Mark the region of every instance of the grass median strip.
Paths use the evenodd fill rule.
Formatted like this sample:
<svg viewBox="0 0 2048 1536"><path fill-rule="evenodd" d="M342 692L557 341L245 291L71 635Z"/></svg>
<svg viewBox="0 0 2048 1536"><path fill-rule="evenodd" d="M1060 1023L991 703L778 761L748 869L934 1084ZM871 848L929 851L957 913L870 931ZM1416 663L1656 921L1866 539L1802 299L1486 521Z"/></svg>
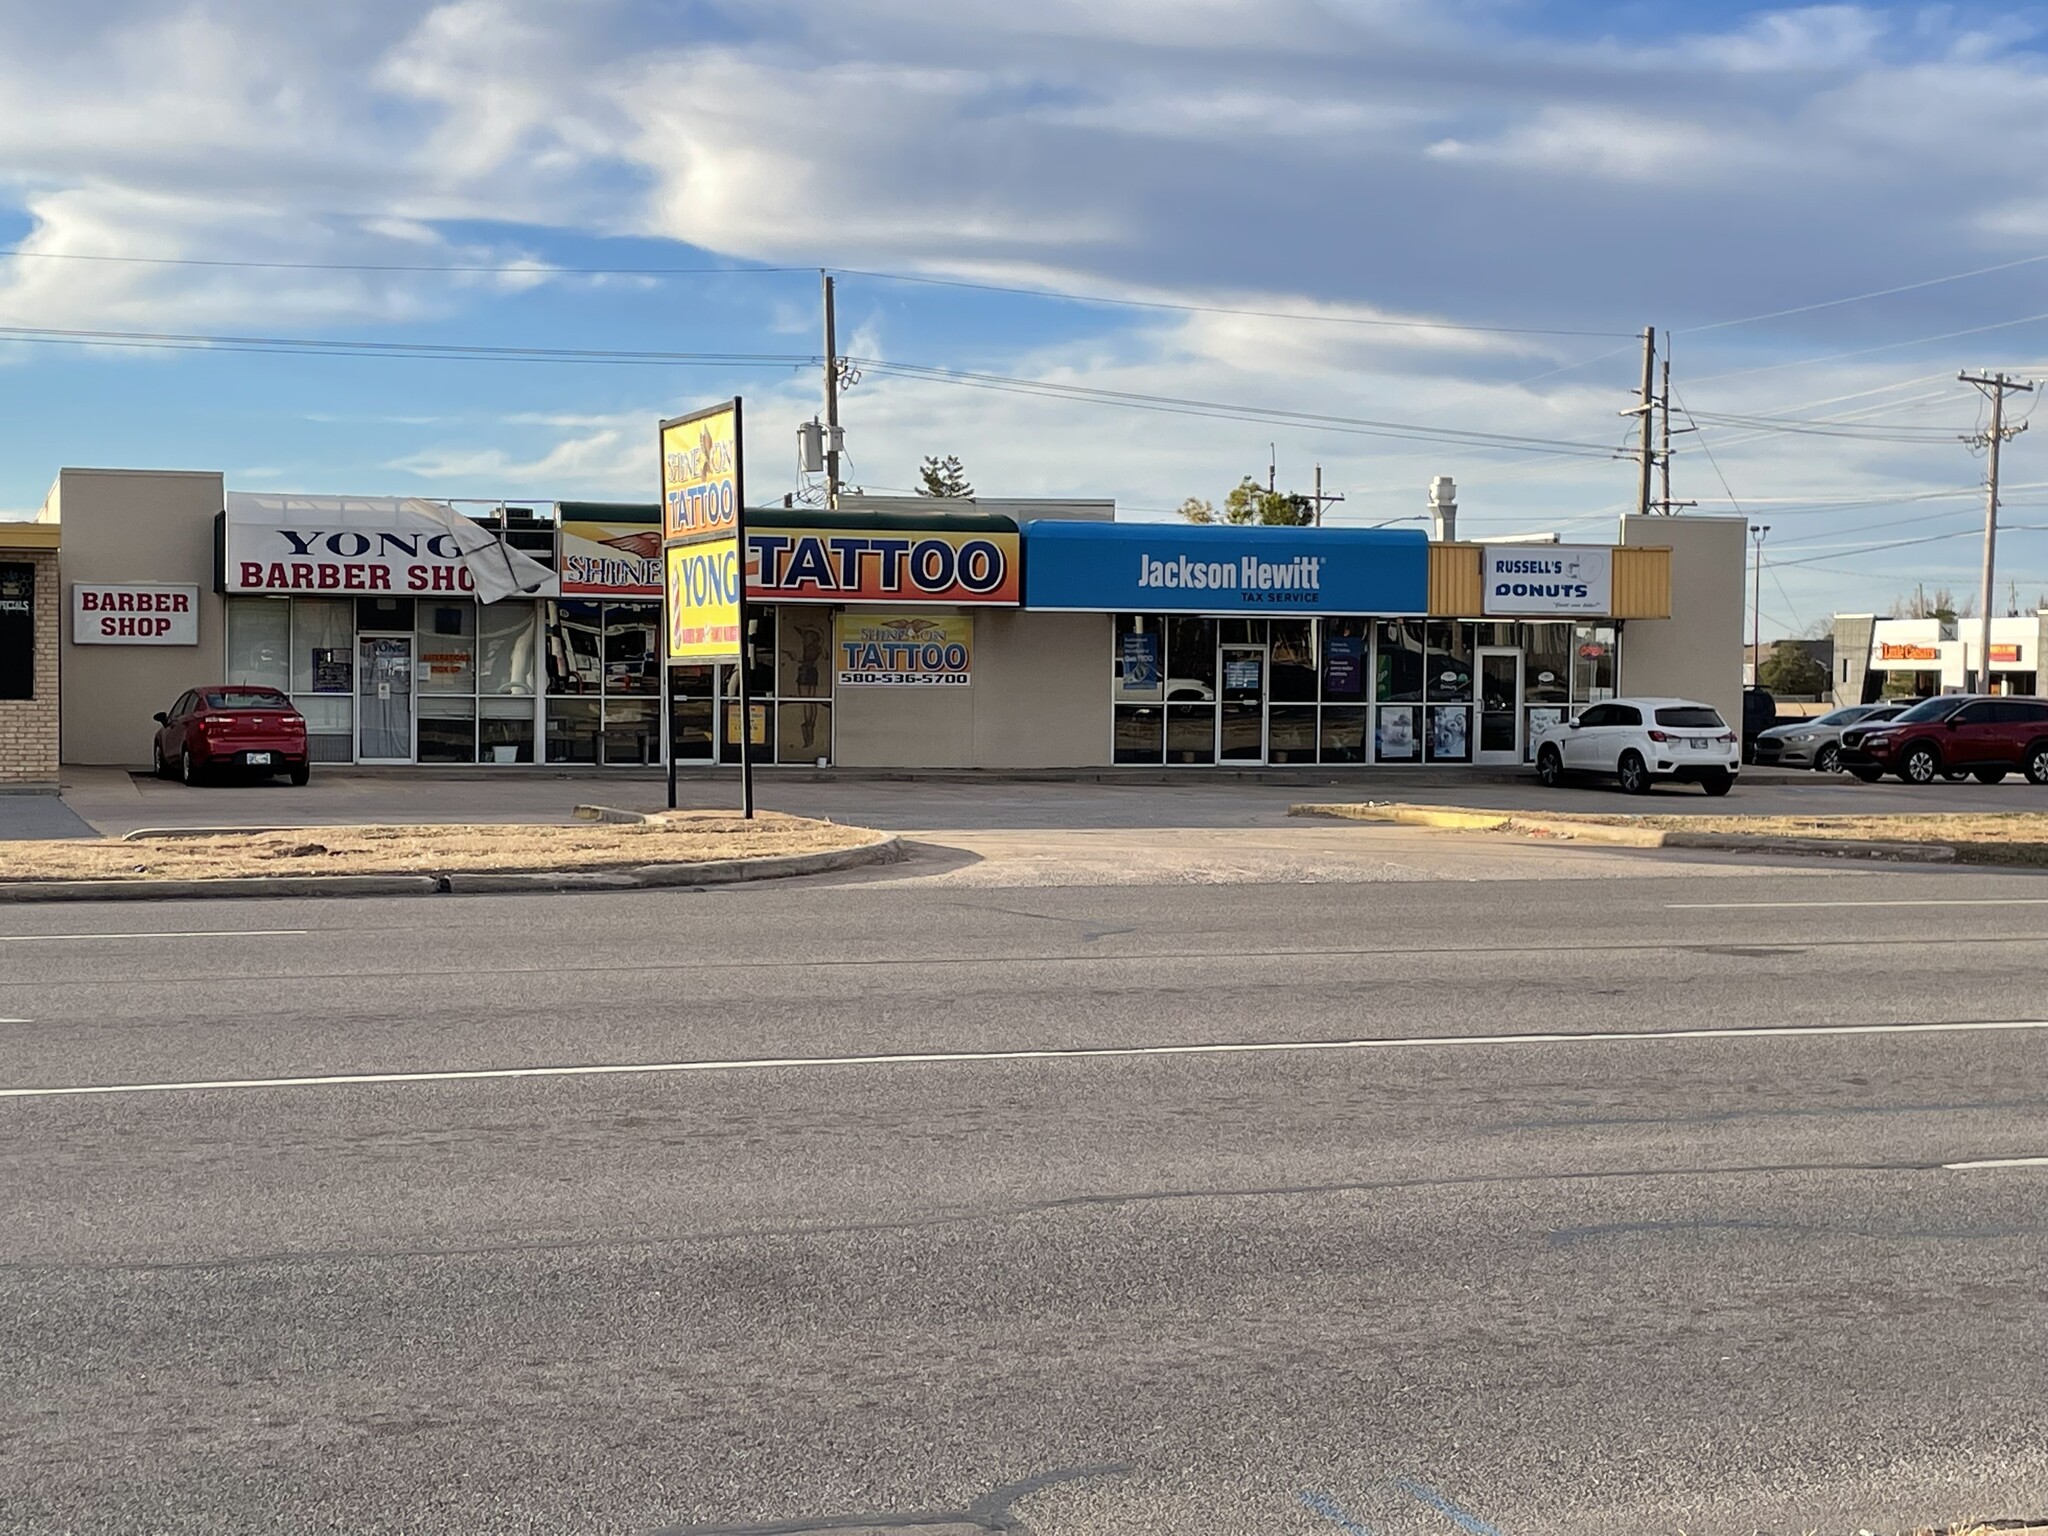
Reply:
<svg viewBox="0 0 2048 1536"><path fill-rule="evenodd" d="M317 875L414 875L596 871L828 852L865 846L879 837L872 830L764 812L751 822L720 812L676 812L637 824L553 825L409 825L308 828L146 841L0 841L0 882L194 880Z"/></svg>
<svg viewBox="0 0 2048 1536"><path fill-rule="evenodd" d="M2048 812L1859 814L1823 816L1713 814L1678 815L1508 811L1369 802L1293 806L1290 813L1443 828L1646 847L1747 847L1830 851L1897 857L1934 856L1972 863L2048 867Z"/></svg>

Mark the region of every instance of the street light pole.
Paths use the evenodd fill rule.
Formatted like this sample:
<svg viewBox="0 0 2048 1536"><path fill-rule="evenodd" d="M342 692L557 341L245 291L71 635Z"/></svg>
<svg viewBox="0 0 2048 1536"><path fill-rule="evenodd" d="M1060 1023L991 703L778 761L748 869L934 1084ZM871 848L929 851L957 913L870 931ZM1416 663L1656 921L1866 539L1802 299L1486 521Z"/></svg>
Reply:
<svg viewBox="0 0 2048 1536"><path fill-rule="evenodd" d="M1752 685L1761 687L1761 609L1760 604L1762 553L1763 542L1771 530L1769 525L1753 525L1751 531L1755 550L1753 594L1752 665Z"/></svg>

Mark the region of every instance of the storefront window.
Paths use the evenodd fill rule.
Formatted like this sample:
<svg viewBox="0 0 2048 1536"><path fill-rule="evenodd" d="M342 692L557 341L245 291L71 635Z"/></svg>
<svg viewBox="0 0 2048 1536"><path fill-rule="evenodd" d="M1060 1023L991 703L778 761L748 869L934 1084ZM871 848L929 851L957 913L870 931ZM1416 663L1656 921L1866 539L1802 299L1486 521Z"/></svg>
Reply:
<svg viewBox="0 0 2048 1536"><path fill-rule="evenodd" d="M306 721L310 761L325 763L353 761L355 754L354 731L354 703L352 694L343 696L321 695L295 695L293 701Z"/></svg>
<svg viewBox="0 0 2048 1536"><path fill-rule="evenodd" d="M1113 761L1119 764L1157 764L1162 761L1164 713L1162 705L1137 706L1117 705L1114 712L1114 738Z"/></svg>
<svg viewBox="0 0 2048 1536"><path fill-rule="evenodd" d="M417 603L416 664L417 687L424 694L473 694L476 690L476 604L468 599L436 599ZM423 740L422 761L426 760ZM474 761L473 757L453 760Z"/></svg>
<svg viewBox="0 0 2048 1536"><path fill-rule="evenodd" d="M1368 623L1360 619L1322 620L1321 627L1323 655L1322 676L1322 698L1332 702L1363 702L1366 697L1367 675Z"/></svg>
<svg viewBox="0 0 2048 1536"><path fill-rule="evenodd" d="M1319 689L1318 657L1315 645L1314 620L1288 619L1270 621L1270 696L1274 701L1315 703ZM1313 761L1314 726L1311 718L1306 731L1308 757L1279 759L1275 761Z"/></svg>
<svg viewBox="0 0 2048 1536"><path fill-rule="evenodd" d="M1158 701L1164 698L1165 688L1164 621L1159 614L1119 614L1116 619L1113 656L1114 696L1117 701Z"/></svg>
<svg viewBox="0 0 2048 1536"><path fill-rule="evenodd" d="M602 741L602 761L607 764L645 764L659 761L659 701L652 699L631 700L609 700L605 702Z"/></svg>
<svg viewBox="0 0 2048 1536"><path fill-rule="evenodd" d="M421 763L464 764L476 762L476 707L474 699L422 697L418 704L416 758Z"/></svg>
<svg viewBox="0 0 2048 1536"><path fill-rule="evenodd" d="M534 705L531 699L487 697L479 701L479 719L478 732L480 755L484 761L495 763L531 763L535 761L534 748L535 736Z"/></svg>
<svg viewBox="0 0 2048 1536"><path fill-rule="evenodd" d="M1170 704L1166 707L1166 760L1171 764L1192 765L1213 764L1215 760L1216 710L1212 703Z"/></svg>
<svg viewBox="0 0 2048 1536"><path fill-rule="evenodd" d="M353 695L354 635L355 607L348 599L298 598L291 600L292 627L291 686L293 693L347 696ZM305 701L298 701L303 714Z"/></svg>
<svg viewBox="0 0 2048 1536"><path fill-rule="evenodd" d="M1432 701L1467 702L1472 698L1473 651L1470 626L1454 621L1431 621L1427 626L1428 651L1425 688L1427 698Z"/></svg>
<svg viewBox="0 0 2048 1536"><path fill-rule="evenodd" d="M1616 685L1616 629L1610 625L1577 625L1573 633L1573 654L1574 658L1572 702L1582 704L1614 697Z"/></svg>
<svg viewBox="0 0 2048 1536"><path fill-rule="evenodd" d="M1313 764L1317 759L1318 737L1317 709L1312 705L1272 705L1268 711L1268 761L1277 764Z"/></svg>
<svg viewBox="0 0 2048 1536"><path fill-rule="evenodd" d="M1380 623L1376 662L1376 698L1383 703L1419 702L1422 698L1424 662L1421 620L1395 620Z"/></svg>
<svg viewBox="0 0 2048 1536"><path fill-rule="evenodd" d="M1412 763L1420 760L1422 744L1422 709L1415 705L1379 706L1376 716L1375 760L1384 763Z"/></svg>
<svg viewBox="0 0 2048 1536"><path fill-rule="evenodd" d="M491 695L531 695L535 688L535 666L534 607L525 602L507 602L483 606L479 612L479 692Z"/></svg>
<svg viewBox="0 0 2048 1536"><path fill-rule="evenodd" d="M1216 619L1173 615L1167 621L1167 649L1165 671L1168 700L1176 702L1212 701L1216 698L1218 626Z"/></svg>
<svg viewBox="0 0 2048 1536"><path fill-rule="evenodd" d="M777 660L777 608L748 605L746 609L747 644L746 648L748 689L754 699L763 700L774 697Z"/></svg>
<svg viewBox="0 0 2048 1536"><path fill-rule="evenodd" d="M577 763L594 764L600 761L600 738L602 734L601 702L595 698L551 698L546 701L546 760L551 763Z"/></svg>
<svg viewBox="0 0 2048 1536"><path fill-rule="evenodd" d="M289 686L291 602L264 598L229 599L226 604L227 660L226 682L273 687L282 690Z"/></svg>
<svg viewBox="0 0 2048 1536"><path fill-rule="evenodd" d="M1369 761L1369 712L1365 707L1326 708L1321 711L1320 761L1327 763L1356 763Z"/></svg>
<svg viewBox="0 0 2048 1536"><path fill-rule="evenodd" d="M660 665L659 605L643 603L608 603L604 605L604 692L608 695L657 695Z"/></svg>
<svg viewBox="0 0 2048 1536"><path fill-rule="evenodd" d="M778 610L777 698L798 700L828 698L832 695L833 673L833 616L829 608L802 609L786 606Z"/></svg>
<svg viewBox="0 0 2048 1536"><path fill-rule="evenodd" d="M672 749L678 761L711 761L714 755L713 734L716 709L714 669L707 666L670 668L671 718Z"/></svg>
<svg viewBox="0 0 2048 1536"><path fill-rule="evenodd" d="M604 670L600 603L581 601L577 602L548 602L543 605L548 694L573 696L596 695L602 692Z"/></svg>
<svg viewBox="0 0 2048 1536"><path fill-rule="evenodd" d="M1469 762L1471 758L1471 709L1465 705L1432 704L1427 711L1426 760L1433 763L1456 763Z"/></svg>
<svg viewBox="0 0 2048 1536"><path fill-rule="evenodd" d="M400 633L412 631L415 625L415 601L409 597L365 597L356 599L358 631Z"/></svg>
<svg viewBox="0 0 2048 1536"><path fill-rule="evenodd" d="M789 764L813 764L830 759L832 738L831 727L832 704L826 701L812 700L795 701L783 700L777 704L777 762Z"/></svg>
<svg viewBox="0 0 2048 1536"><path fill-rule="evenodd" d="M1519 626L1524 657L1524 699L1529 705L1554 705L1568 702L1570 695L1572 625L1551 623L1533 623Z"/></svg>
<svg viewBox="0 0 2048 1536"><path fill-rule="evenodd" d="M759 764L773 761L776 738L775 730L777 707L772 701L765 701L757 697L750 703L749 758ZM723 733L720 760L736 765L740 760L739 743L741 733L740 708L735 692L737 683L734 667L720 667L721 685L727 690L723 704Z"/></svg>

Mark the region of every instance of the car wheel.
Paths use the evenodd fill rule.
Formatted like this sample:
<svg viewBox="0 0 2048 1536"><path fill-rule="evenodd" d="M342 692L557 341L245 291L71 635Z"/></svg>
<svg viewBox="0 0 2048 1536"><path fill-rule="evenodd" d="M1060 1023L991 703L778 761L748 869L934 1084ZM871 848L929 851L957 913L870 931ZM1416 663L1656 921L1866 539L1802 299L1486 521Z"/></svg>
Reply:
<svg viewBox="0 0 2048 1536"><path fill-rule="evenodd" d="M1630 751L1623 754L1617 765L1617 778L1622 792L1633 795L1647 794L1651 787L1651 777L1643 758L1636 752Z"/></svg>
<svg viewBox="0 0 2048 1536"><path fill-rule="evenodd" d="M1931 784L1941 773L1938 757L1933 748L1925 745L1918 745L1909 750L1901 760L1899 774L1903 781L1917 785Z"/></svg>
<svg viewBox="0 0 2048 1536"><path fill-rule="evenodd" d="M1873 784L1879 782L1883 775L1882 770L1874 767L1861 766L1850 769L1853 776L1862 783Z"/></svg>
<svg viewBox="0 0 2048 1536"><path fill-rule="evenodd" d="M1814 760L1814 771L1826 774L1833 774L1839 772L1842 766L1839 749L1834 744L1823 747Z"/></svg>
<svg viewBox="0 0 2048 1536"><path fill-rule="evenodd" d="M1717 797L1727 795L1733 787L1734 776L1724 770L1711 773L1700 778L1701 786L1707 795Z"/></svg>
<svg viewBox="0 0 2048 1536"><path fill-rule="evenodd" d="M152 747L153 769L153 776L158 779L166 778L169 772L168 765L164 757L160 740L155 740Z"/></svg>
<svg viewBox="0 0 2048 1536"><path fill-rule="evenodd" d="M2048 740L2033 743L2027 750L2024 761L2024 774L2032 784L2048 786Z"/></svg>
<svg viewBox="0 0 2048 1536"><path fill-rule="evenodd" d="M304 763L292 767L289 771L289 780L292 785L302 787L308 783L310 778L310 763Z"/></svg>
<svg viewBox="0 0 2048 1536"><path fill-rule="evenodd" d="M186 786L195 786L199 783L200 773L198 765L188 747L181 749L179 761L179 777Z"/></svg>
<svg viewBox="0 0 2048 1536"><path fill-rule="evenodd" d="M1990 785L2002 782L2007 776L2007 770L2001 768L1997 769L1986 768L1973 771L1972 775L1979 783Z"/></svg>
<svg viewBox="0 0 2048 1536"><path fill-rule="evenodd" d="M1539 751L1537 761L1537 774L1539 781L1547 787L1558 787L1563 781L1563 770L1561 756L1555 747L1545 746Z"/></svg>

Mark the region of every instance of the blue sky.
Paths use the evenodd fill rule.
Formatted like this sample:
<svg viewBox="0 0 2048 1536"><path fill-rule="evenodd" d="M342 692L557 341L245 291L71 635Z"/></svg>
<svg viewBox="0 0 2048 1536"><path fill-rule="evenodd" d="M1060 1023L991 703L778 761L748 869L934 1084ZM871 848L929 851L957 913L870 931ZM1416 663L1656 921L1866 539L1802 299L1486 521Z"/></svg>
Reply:
<svg viewBox="0 0 2048 1536"><path fill-rule="evenodd" d="M1622 441L1641 325L1674 331L1675 391L1702 428L1680 438L1676 494L1772 524L1766 632L1804 628L1833 610L1883 610L1917 583L1975 590L1982 462L1959 440L1981 416L1961 368L2047 369L2048 251L2048 62L2036 7L1566 3L1562 0L1040 0L1027 7L919 1L464 0L313 8L240 0L87 0L0 9L0 249L0 324L44 335L0 342L0 510L32 510L62 464L222 468L236 488L489 497L652 499L654 419L737 391L748 398L754 497L794 490L792 428L818 407L815 365L644 366L284 355L69 345L48 332L86 330L808 357L817 352L817 267L841 268L841 347L860 358L1255 409L1199 416L868 369L843 405L855 483L908 488L923 453L957 453L986 494L1112 495L1141 516L1224 491L1277 454L1282 482L1305 490L1318 462L1347 522L1413 515L1433 474L1456 475L1470 534L1552 528L1602 538L1633 493L1632 468L1598 452ZM2048 587L2047 439L2027 435L2010 448L2003 565L2030 606ZM1270 410L1596 445L1561 455L1256 419ZM1017 294L855 275L862 271L1033 290ZM726 269L668 275L584 275L584 268ZM1051 290L1168 307L1070 302Z"/></svg>

